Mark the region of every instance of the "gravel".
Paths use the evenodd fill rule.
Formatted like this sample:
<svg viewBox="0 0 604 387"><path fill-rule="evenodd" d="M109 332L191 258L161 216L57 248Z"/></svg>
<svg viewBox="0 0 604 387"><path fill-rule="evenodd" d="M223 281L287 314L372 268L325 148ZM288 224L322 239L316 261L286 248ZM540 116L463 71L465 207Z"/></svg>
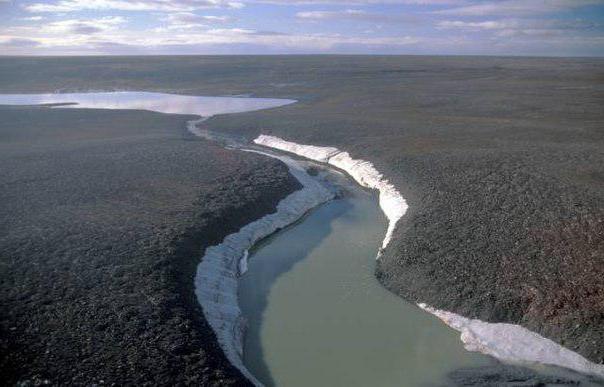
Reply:
<svg viewBox="0 0 604 387"><path fill-rule="evenodd" d="M227 385L246 383L239 372L226 361L193 293L193 278L204 248L214 244L243 225L274 210L277 202L299 186L282 163L257 155L226 150L192 137L184 130L186 117L140 112L57 110L38 108L0 108L0 183L0 255L2 262L0 269L0 368L4 384L38 385L42 384Z"/></svg>

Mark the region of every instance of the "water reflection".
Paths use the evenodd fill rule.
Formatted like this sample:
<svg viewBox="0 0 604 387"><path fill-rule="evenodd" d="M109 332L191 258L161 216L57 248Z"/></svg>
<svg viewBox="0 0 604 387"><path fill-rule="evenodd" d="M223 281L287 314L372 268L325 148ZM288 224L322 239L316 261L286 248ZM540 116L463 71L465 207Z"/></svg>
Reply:
<svg viewBox="0 0 604 387"><path fill-rule="evenodd" d="M236 113L258 110L282 106L296 102L294 100L284 99L233 97L188 96L162 93L146 92L129 92L74 93L48 94L0 94L0 104L7 105L23 105L62 104L73 103L74 105L57 106L63 108L88 108L111 109L132 109L153 111L162 113L189 114L208 116L219 114Z"/></svg>

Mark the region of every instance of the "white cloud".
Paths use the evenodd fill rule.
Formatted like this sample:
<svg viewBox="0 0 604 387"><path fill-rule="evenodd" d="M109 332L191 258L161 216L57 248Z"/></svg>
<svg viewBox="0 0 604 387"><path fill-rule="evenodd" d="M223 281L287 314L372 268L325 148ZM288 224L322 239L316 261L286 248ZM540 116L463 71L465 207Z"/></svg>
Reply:
<svg viewBox="0 0 604 387"><path fill-rule="evenodd" d="M31 39L23 38L8 36L0 36L0 46L8 48L30 48L38 46L39 42L35 40Z"/></svg>
<svg viewBox="0 0 604 387"><path fill-rule="evenodd" d="M223 0L135 0L131 1L125 0L62 0L51 3L36 3L23 7L30 12L71 12L85 10L112 10L135 11L191 11L200 9L217 8L239 8L243 7L243 3L235 1Z"/></svg>
<svg viewBox="0 0 604 387"><path fill-rule="evenodd" d="M268 4L291 5L295 6L304 5L353 5L358 6L380 4L399 4L422 5L458 5L467 3L467 0L241 0L247 3L261 3Z"/></svg>
<svg viewBox="0 0 604 387"><path fill-rule="evenodd" d="M358 21L374 23L390 23L413 22L417 21L417 18L413 16L401 15L386 14L367 12L363 10L353 9L349 9L341 11L305 11L299 12L295 15L298 19L310 21L335 20L343 20Z"/></svg>
<svg viewBox="0 0 604 387"><path fill-rule="evenodd" d="M467 16L490 16L494 15L501 16L523 16L555 12L570 9L591 5L597 5L604 4L604 0L505 0L501 1L491 1L434 11L434 13L444 15Z"/></svg>
<svg viewBox="0 0 604 387"><path fill-rule="evenodd" d="M354 19L363 18L369 15L366 11L360 10L349 9L342 11L314 11L298 12L295 16L301 19L319 20L330 19Z"/></svg>
<svg viewBox="0 0 604 387"><path fill-rule="evenodd" d="M0 29L0 53L67 53L196 53L212 53L210 46L219 53L249 53L249 47L261 47L254 53L293 52L460 53L544 53L534 48L547 47L554 52L564 52L564 43L568 52L585 52L590 55L601 55L604 51L601 24L579 20L569 21L554 13L589 5L604 4L604 0L323 0L43 0L32 0L20 8L41 14L18 14ZM258 25L268 17L258 13L260 3L291 6L299 23L292 23L291 12L285 12L282 20L271 20L271 27L281 31L263 31ZM415 5L408 7L390 7L394 12L376 12L371 4ZM341 33L321 34L315 32L326 26ZM114 16L91 18L88 16L111 14L128 15L128 20ZM232 11L249 4L243 11ZM600 19L588 16L592 21ZM307 8L304 4L316 5Z"/></svg>
<svg viewBox="0 0 604 387"><path fill-rule="evenodd" d="M299 12L295 15L299 18L314 19L324 19L331 15L335 14L339 14L340 12L318 11L305 11L303 12Z"/></svg>
<svg viewBox="0 0 604 387"><path fill-rule="evenodd" d="M173 24L196 24L211 22L224 22L231 21L233 18L226 16L200 15L189 12L182 12L178 13L169 14L166 20Z"/></svg>
<svg viewBox="0 0 604 387"><path fill-rule="evenodd" d="M457 20L445 20L439 22L436 24L437 28L444 29L456 29L487 30L492 30L515 27L519 24L515 21L491 21L473 22L469 22Z"/></svg>
<svg viewBox="0 0 604 387"><path fill-rule="evenodd" d="M334 47L343 45L382 46L406 46L418 44L422 40L411 36L389 37L363 37L345 36L337 34L288 34L272 31L263 31L241 28L216 28L199 31L175 32L168 34L151 31L137 31L118 29L108 29L94 33L72 34L62 33L63 29L68 29L80 23L65 22L52 27L52 33L44 33L35 35L34 29L29 30L29 36L5 36L3 41L16 40L36 44L44 48L60 48L64 50L78 50L86 52L104 47L131 47L140 50L162 50L162 47L193 47L213 45L256 45L286 49L290 48L317 51L328 51Z"/></svg>
<svg viewBox="0 0 604 387"><path fill-rule="evenodd" d="M464 5L468 0L131 0L58 0L53 2L24 5L24 9L30 12L71 12L85 10L112 10L135 11L167 11L171 12L186 11L213 8L226 8L237 9L242 8L247 4L255 3L289 5L293 6L319 4L354 5L389 4L441 5Z"/></svg>
<svg viewBox="0 0 604 387"><path fill-rule="evenodd" d="M45 25L41 29L42 32L53 34L64 34L87 35L108 31L114 29L117 25L125 23L126 19L122 17L104 17L97 19L72 19L53 22Z"/></svg>
<svg viewBox="0 0 604 387"><path fill-rule="evenodd" d="M217 24L230 22L234 20L232 17L226 16L204 15L200 15L190 12L181 12L177 13L173 13L159 19L168 25L154 29L158 32L164 32L172 30L187 30L205 28L210 24Z"/></svg>
<svg viewBox="0 0 604 387"><path fill-rule="evenodd" d="M40 16L32 16L30 17L26 17L20 18L20 20L27 21L40 21L45 19L44 17Z"/></svg>
<svg viewBox="0 0 604 387"><path fill-rule="evenodd" d="M439 29L453 29L477 31L479 30L493 32L497 37L505 38L515 36L540 36L544 37L561 36L573 37L585 31L594 30L597 26L595 23L582 20L574 20L538 19L501 19L476 22L457 20L447 20L441 21L435 26Z"/></svg>
<svg viewBox="0 0 604 387"><path fill-rule="evenodd" d="M249 29L235 28L222 28L220 29L210 29L201 33L176 35L168 37L158 37L155 39L147 41L147 44L159 45L172 44L185 44L189 45L200 44L232 44L237 43L260 44L288 47L301 47L327 49L336 45L341 44L398 45L406 45L418 43L418 39L410 36L373 38L345 36L334 34L285 34L272 31L261 31Z"/></svg>

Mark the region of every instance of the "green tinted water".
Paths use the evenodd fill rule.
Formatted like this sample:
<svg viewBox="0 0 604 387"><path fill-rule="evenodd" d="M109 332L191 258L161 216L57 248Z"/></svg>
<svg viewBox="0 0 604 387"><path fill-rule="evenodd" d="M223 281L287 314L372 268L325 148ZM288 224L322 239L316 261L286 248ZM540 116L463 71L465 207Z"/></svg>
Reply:
<svg viewBox="0 0 604 387"><path fill-rule="evenodd" d="M487 364L490 358L464 350L458 334L434 317L385 290L374 277L375 255L386 230L386 220L372 194L353 187L351 195L325 204L312 212L300 222L265 241L252 253L248 272L240 279L240 304L248 322L244 355L244 361L249 370L266 385L289 386L417 386L443 383L448 372L463 366Z"/></svg>

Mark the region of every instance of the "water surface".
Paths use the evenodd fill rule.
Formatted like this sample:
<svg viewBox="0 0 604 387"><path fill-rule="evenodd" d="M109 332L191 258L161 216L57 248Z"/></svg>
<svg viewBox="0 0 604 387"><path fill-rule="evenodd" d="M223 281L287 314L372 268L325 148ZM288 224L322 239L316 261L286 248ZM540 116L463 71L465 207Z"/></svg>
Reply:
<svg viewBox="0 0 604 387"><path fill-rule="evenodd" d="M357 187L351 187L351 194L318 207L300 222L261 243L251 254L248 272L240 280L239 292L240 306L249 323L244 349L244 361L249 370L266 385L289 386L416 386L443 383L447 373L460 367L492 364L489 357L465 351L458 334L435 317L404 301L382 287L374 276L375 258L386 228L386 221L373 195Z"/></svg>
<svg viewBox="0 0 604 387"><path fill-rule="evenodd" d="M29 105L52 104L73 104L58 107L64 108L130 109L145 110L163 113L182 114L193 114L203 116L209 116L218 114L237 113L272 108L294 103L294 100L282 99L235 97L190 96L162 93L126 91L128 92L101 92L79 93L17 94L0 94L0 105Z"/></svg>

